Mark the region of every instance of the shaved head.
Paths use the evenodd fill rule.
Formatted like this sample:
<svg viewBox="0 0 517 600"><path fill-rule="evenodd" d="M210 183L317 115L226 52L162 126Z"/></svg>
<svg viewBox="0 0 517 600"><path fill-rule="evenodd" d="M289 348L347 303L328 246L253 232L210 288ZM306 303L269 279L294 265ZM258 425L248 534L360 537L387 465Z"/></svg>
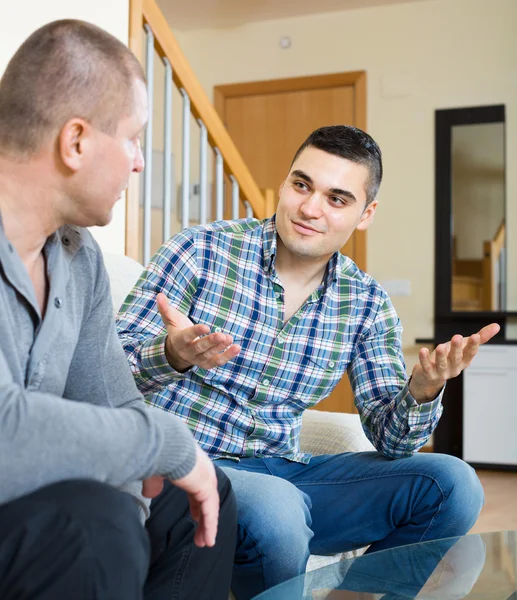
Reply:
<svg viewBox="0 0 517 600"><path fill-rule="evenodd" d="M114 133L120 120L129 115L133 105L133 83L137 78L145 82L145 77L139 61L126 46L114 37L92 24L75 20L61 20L47 24L36 31L22 44L9 63L0 82L0 153L11 158L31 156L53 137L57 135L65 123L72 118L82 118L110 135Z"/></svg>

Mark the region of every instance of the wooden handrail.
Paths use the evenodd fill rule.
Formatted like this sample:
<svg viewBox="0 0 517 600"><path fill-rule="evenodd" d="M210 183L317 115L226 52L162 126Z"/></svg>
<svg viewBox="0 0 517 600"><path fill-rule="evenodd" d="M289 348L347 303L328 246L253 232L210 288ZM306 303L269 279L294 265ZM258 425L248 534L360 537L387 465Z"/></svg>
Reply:
<svg viewBox="0 0 517 600"><path fill-rule="evenodd" d="M172 32L165 18L154 0L130 0L129 39L129 46L142 63L143 27L146 23L152 30L155 40L155 49L162 58L166 57L172 65L174 83L180 88L184 88L190 98L192 115L197 119L201 119L207 128L209 142L213 147L217 147L223 156L225 173L234 176L239 184L241 196L250 203L255 216L260 219L271 215L267 209L266 200L216 111L193 71ZM138 212L138 190L134 184L128 191L128 225ZM127 240L126 252L131 255L135 253L134 243Z"/></svg>

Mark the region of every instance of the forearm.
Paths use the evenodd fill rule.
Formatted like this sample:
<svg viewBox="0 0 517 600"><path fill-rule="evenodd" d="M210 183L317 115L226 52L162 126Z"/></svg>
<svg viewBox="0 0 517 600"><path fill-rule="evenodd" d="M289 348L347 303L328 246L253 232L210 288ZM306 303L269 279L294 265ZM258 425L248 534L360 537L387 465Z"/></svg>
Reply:
<svg viewBox="0 0 517 600"><path fill-rule="evenodd" d="M406 383L402 388L392 388L379 397L360 397L357 402L363 426L367 436L379 452L390 458L401 458L409 456L416 452L426 443L436 427L442 412L441 395L432 402L423 404L418 404L412 396Z"/></svg>
<svg viewBox="0 0 517 600"><path fill-rule="evenodd" d="M155 336L140 340L131 339L127 332L119 333L119 338L126 355L134 380L140 392L145 395L160 390L170 382L183 376L183 372L175 369L172 365L173 360L166 351L166 340L167 336L165 332Z"/></svg>
<svg viewBox="0 0 517 600"><path fill-rule="evenodd" d="M401 342L402 328L387 298L385 303L358 344L354 358L349 368L349 374L364 430L367 436L379 452L390 458L398 458L411 455L424 445L436 426L442 410L440 396L431 403L419 404L411 394L408 384Z"/></svg>
<svg viewBox="0 0 517 600"><path fill-rule="evenodd" d="M188 232L182 232L172 238L162 246L154 262L148 266L141 279L126 300L117 318L117 333L139 390L145 394L156 392L169 382L181 376L185 365L178 364L171 352L165 348L167 334L156 303L158 294L162 292L166 294L168 301L186 315L189 311L191 300L197 288L197 272L196 249Z"/></svg>
<svg viewBox="0 0 517 600"><path fill-rule="evenodd" d="M139 407L124 409L112 409L63 399L52 395L27 392L12 382L0 387L0 470L3 484L0 488L0 502L5 502L45 485L68 478L89 478L106 482L118 487L154 474L161 474L175 479L188 473L193 467L195 460L195 443L186 426L171 415L149 410L142 402Z"/></svg>

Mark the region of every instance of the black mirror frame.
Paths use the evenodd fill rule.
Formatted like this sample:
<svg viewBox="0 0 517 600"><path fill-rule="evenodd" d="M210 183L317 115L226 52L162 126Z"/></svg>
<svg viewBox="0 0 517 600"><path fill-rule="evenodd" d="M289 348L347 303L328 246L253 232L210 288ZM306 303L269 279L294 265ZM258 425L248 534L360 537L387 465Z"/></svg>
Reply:
<svg viewBox="0 0 517 600"><path fill-rule="evenodd" d="M458 125L494 123L505 122L505 105L484 106L435 110L435 117L435 318L444 318L448 319L454 316L459 316L463 313L452 312L452 201L451 178L451 137L452 127Z"/></svg>
<svg viewBox="0 0 517 600"><path fill-rule="evenodd" d="M506 324L509 317L517 317L517 312L494 312L476 311L468 312L452 311L452 206L451 173L451 133L453 125L505 122L505 105L500 105L466 108L435 110L435 280L434 339L424 341L435 345L450 340L453 334L470 335L491 322L497 322L502 329L489 343L509 343L506 339ZM462 458L463 436L463 379L461 375L448 381L443 398L443 413L437 428L434 433L434 451L453 455Z"/></svg>

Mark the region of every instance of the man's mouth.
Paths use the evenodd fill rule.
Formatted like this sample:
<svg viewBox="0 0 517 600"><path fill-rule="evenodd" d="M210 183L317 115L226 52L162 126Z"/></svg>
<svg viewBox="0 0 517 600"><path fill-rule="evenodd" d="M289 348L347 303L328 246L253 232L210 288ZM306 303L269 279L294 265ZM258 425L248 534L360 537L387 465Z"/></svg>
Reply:
<svg viewBox="0 0 517 600"><path fill-rule="evenodd" d="M292 221L293 227L295 230L304 235L314 235L320 233L320 232L313 228L302 222Z"/></svg>

